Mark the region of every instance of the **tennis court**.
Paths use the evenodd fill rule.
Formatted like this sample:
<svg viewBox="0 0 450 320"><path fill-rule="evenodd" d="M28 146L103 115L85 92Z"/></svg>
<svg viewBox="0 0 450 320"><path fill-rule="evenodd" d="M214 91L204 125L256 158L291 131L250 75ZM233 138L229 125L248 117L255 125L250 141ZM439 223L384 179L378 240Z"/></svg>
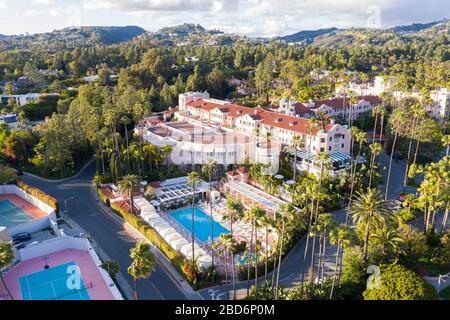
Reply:
<svg viewBox="0 0 450 320"><path fill-rule="evenodd" d="M82 280L77 265L73 262L69 262L69 263L61 265L21 277L19 281L23 300L91 300L87 290L87 289Z"/></svg>

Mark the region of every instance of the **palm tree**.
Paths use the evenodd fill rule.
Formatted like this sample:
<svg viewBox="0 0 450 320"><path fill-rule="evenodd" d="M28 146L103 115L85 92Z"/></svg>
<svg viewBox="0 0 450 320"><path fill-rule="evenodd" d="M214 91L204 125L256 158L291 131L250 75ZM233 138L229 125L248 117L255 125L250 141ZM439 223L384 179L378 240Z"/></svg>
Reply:
<svg viewBox="0 0 450 320"><path fill-rule="evenodd" d="M235 241L230 234L221 234L218 242L214 244L214 250L218 250L218 256L225 256L225 279L227 295L227 299L230 300L229 294L228 273L228 265L229 257L230 255L232 265L234 266L234 251ZM236 300L236 283L235 270L233 266L233 284L234 300Z"/></svg>
<svg viewBox="0 0 450 320"><path fill-rule="evenodd" d="M359 131L358 127L354 126L350 127L349 131L351 138L351 146L350 150L351 154L351 160L350 158L351 165L353 165L354 151L354 143L356 139L356 135Z"/></svg>
<svg viewBox="0 0 450 320"><path fill-rule="evenodd" d="M150 244L145 243L141 242L136 245L136 247L130 250L130 258L133 260L131 265L128 269L128 273L133 277L134 281L134 285L135 299L138 300L138 295L136 283L137 279L144 279L149 277L155 269L156 263L156 256L152 253Z"/></svg>
<svg viewBox="0 0 450 320"><path fill-rule="evenodd" d="M133 215L134 211L134 198L133 193L137 188L139 184L139 180L140 178L136 175L127 175L122 178L118 185L119 189L119 191L123 194L124 194L128 195L130 202L131 212Z"/></svg>
<svg viewBox="0 0 450 320"><path fill-rule="evenodd" d="M445 135L444 137L443 135L441 142L442 140L443 147L446 148L446 154L447 158L449 156L450 146L450 135Z"/></svg>
<svg viewBox="0 0 450 320"><path fill-rule="evenodd" d="M318 268L317 266L319 280L324 278L324 262L326 253L327 235L329 231L334 228L336 223L333 214L321 214L318 219L317 226L319 233L320 237L319 244L320 244L319 255Z"/></svg>
<svg viewBox="0 0 450 320"><path fill-rule="evenodd" d="M336 279L339 286L340 280L340 275L342 267L342 264L340 264L339 269L339 277L338 274L338 267L340 256L344 254L344 250L350 246L356 239L356 235L354 231L350 226L343 224L339 225L339 226L332 229L329 234L330 244L337 245L335 265L332 284L330 292L330 301L333 297L334 288L336 284Z"/></svg>
<svg viewBox="0 0 450 320"><path fill-rule="evenodd" d="M161 149L162 152L164 156L166 162L166 166L168 166L169 161L168 163L169 158L173 151L173 147L169 144L165 144Z"/></svg>
<svg viewBox="0 0 450 320"><path fill-rule="evenodd" d="M196 193L196 188L199 184L200 183L199 174L194 171L188 174L188 184L192 189L192 204L191 202L192 212L191 216L192 222L192 230L191 234L192 250L192 263L194 268L195 260L195 215Z"/></svg>
<svg viewBox="0 0 450 320"><path fill-rule="evenodd" d="M403 191L404 191L406 187L409 168L411 154L412 148L412 144L415 137L416 136L417 124L418 119L424 117L425 113L424 109L422 108L420 104L416 104L411 107L411 109L413 116L413 121L411 130L411 134L409 144L407 156L407 161L406 165L405 170L403 185Z"/></svg>
<svg viewBox="0 0 450 320"><path fill-rule="evenodd" d="M294 161L293 176L293 180L296 181L297 165L297 153L298 149L301 149L305 147L305 144L303 139L300 135L296 134L295 134L292 139L291 147L293 148L294 152Z"/></svg>
<svg viewBox="0 0 450 320"><path fill-rule="evenodd" d="M365 227L365 231L363 255L363 260L364 264L367 262L368 248L370 233L372 227L380 227L390 222L393 217L393 213L390 209L387 201L383 200L381 193L376 189L370 189L363 193L359 192L352 206L348 208L349 213L352 215L354 223L359 224Z"/></svg>
<svg viewBox="0 0 450 320"><path fill-rule="evenodd" d="M372 115L374 118L374 125L373 134L373 138L372 142L376 141L375 140L377 125L378 118L382 109L382 107L380 106L375 106L375 107L372 111Z"/></svg>
<svg viewBox="0 0 450 320"><path fill-rule="evenodd" d="M403 252L402 248L401 248L405 241L397 230L392 228L387 229L383 228L378 232L372 235L370 239L374 239L373 241L375 245L379 245L382 249L383 257L387 257L390 251L397 254Z"/></svg>
<svg viewBox="0 0 450 320"><path fill-rule="evenodd" d="M281 204L278 209L280 215L278 217L278 223L281 224L281 240L279 248L278 259L279 259L278 263L275 288L275 300L279 299L278 298L279 290L279 278L280 274L282 257L284 249L284 245L286 226L292 220L295 210L295 208L291 204L287 203L285 204Z"/></svg>
<svg viewBox="0 0 450 320"><path fill-rule="evenodd" d="M387 178L385 194L385 200L387 200L388 199L389 191L390 180L391 176L392 162L395 150L397 139L404 121L405 113L402 109L398 109L393 113L391 117L392 124L392 128L394 131L394 137L391 151Z"/></svg>
<svg viewBox="0 0 450 320"><path fill-rule="evenodd" d="M0 242L0 280L8 295L11 299L11 300L15 300L12 294L6 284L3 277L3 270L9 267L13 264L14 260L14 256L12 244L4 242Z"/></svg>
<svg viewBox="0 0 450 320"><path fill-rule="evenodd" d="M308 152L310 155L311 153L313 137L313 133L314 131L318 126L318 122L316 118L314 117L309 119L307 124L306 127L308 131L309 135ZM308 161L307 170L309 174L310 171L310 164Z"/></svg>
<svg viewBox="0 0 450 320"><path fill-rule="evenodd" d="M316 115L316 119L318 123L319 126L323 128L322 129L325 133L326 131L326 127L330 122L330 117L324 112L318 112Z"/></svg>
<svg viewBox="0 0 450 320"><path fill-rule="evenodd" d="M224 216L225 219L229 219L230 223L230 232L233 238L233 226L235 221L236 221L243 216L244 212L244 207L241 202L240 202L232 197L228 197L227 202L227 210Z"/></svg>
<svg viewBox="0 0 450 320"><path fill-rule="evenodd" d="M351 169L352 170L351 175L351 183L349 201L348 206L350 207L352 204L353 196L355 187L355 183L356 173L358 165L358 162L360 159L361 152L363 143L367 142L367 137L366 133L361 131L357 131L355 135L355 139L357 140L359 144L359 148L355 163ZM348 221L348 215L347 213L346 220L346 224Z"/></svg>
<svg viewBox="0 0 450 320"><path fill-rule="evenodd" d="M214 245L214 221L213 217L212 196L212 186L211 188L212 177L216 170L218 165L217 161L213 160L214 159L209 159L207 163L203 165L202 169L202 173L208 176L209 186L208 184L209 190L209 195L210 213L211 225L210 223L211 231L211 249ZM214 268L214 254L212 254L212 265Z"/></svg>
<svg viewBox="0 0 450 320"><path fill-rule="evenodd" d="M261 216L266 213L263 210L258 207L254 207L248 211L245 217L245 220L250 222L251 226L252 226L251 230L251 237L250 241L249 252L247 262L247 295L251 294L250 293L250 264L253 257L252 258L253 244L253 238L256 226L256 222L259 218ZM256 267L257 268L258 261L255 261ZM257 275L255 275L255 281L257 281ZM257 295L257 287L256 285L256 297ZM255 239L256 243L257 239ZM256 251L255 249L255 253L256 255Z"/></svg>
<svg viewBox="0 0 450 320"><path fill-rule="evenodd" d="M373 175L373 174L376 158L379 154L380 155L383 150L382 144L374 142L376 143L372 143L369 147L371 152L371 154L370 171L369 184L368 188L370 189L372 185Z"/></svg>
<svg viewBox="0 0 450 320"><path fill-rule="evenodd" d="M265 228L265 274L264 278L266 282L267 280L268 268L269 252L268 247L269 249L269 228L273 226L274 222L272 218L268 215L262 215L259 219L259 224L261 224Z"/></svg>

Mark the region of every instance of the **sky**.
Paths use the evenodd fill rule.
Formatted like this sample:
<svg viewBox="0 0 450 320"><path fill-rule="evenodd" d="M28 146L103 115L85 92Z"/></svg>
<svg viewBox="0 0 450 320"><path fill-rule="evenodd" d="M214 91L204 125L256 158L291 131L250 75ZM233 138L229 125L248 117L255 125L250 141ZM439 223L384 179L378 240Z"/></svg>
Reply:
<svg viewBox="0 0 450 320"><path fill-rule="evenodd" d="M149 31L155 31L163 27L171 26L183 23L197 23L209 29L219 29L228 33L244 34L252 37L259 36L269 37L290 34L303 30L333 27L343 28L356 27L384 28L416 22L430 22L450 17L450 0L445 0L0 0L0 34L18 34L46 32L72 26L112 26L137 25Z"/></svg>

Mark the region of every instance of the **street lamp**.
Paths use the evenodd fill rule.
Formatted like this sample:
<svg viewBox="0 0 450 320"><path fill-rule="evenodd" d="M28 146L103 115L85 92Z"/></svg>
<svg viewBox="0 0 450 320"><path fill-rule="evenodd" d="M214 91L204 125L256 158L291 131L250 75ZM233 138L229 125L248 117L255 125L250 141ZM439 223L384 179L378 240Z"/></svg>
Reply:
<svg viewBox="0 0 450 320"><path fill-rule="evenodd" d="M68 207L67 202L71 200L74 200L74 197L70 197L70 198L64 200L65 206L65 214L68 215Z"/></svg>
<svg viewBox="0 0 450 320"><path fill-rule="evenodd" d="M446 282L447 282L447 280L449 276L447 275L439 275L438 280L438 293L439 295L441 285L441 281Z"/></svg>

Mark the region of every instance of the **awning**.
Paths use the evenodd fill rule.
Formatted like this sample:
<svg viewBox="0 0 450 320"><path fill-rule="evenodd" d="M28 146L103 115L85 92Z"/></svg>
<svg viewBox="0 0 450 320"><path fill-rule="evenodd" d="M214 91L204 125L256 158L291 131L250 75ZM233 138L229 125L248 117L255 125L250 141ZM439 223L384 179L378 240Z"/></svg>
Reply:
<svg viewBox="0 0 450 320"><path fill-rule="evenodd" d="M350 160L352 158L348 155L344 154L340 152L334 152L330 154L331 161L334 162L345 162Z"/></svg>
<svg viewBox="0 0 450 320"><path fill-rule="evenodd" d="M307 151L308 150L297 150L296 155L297 153L297 158L300 158L307 161L313 161L316 159L316 155ZM288 154L289 154L293 156L295 154L295 150L293 149L289 149L287 150Z"/></svg>

